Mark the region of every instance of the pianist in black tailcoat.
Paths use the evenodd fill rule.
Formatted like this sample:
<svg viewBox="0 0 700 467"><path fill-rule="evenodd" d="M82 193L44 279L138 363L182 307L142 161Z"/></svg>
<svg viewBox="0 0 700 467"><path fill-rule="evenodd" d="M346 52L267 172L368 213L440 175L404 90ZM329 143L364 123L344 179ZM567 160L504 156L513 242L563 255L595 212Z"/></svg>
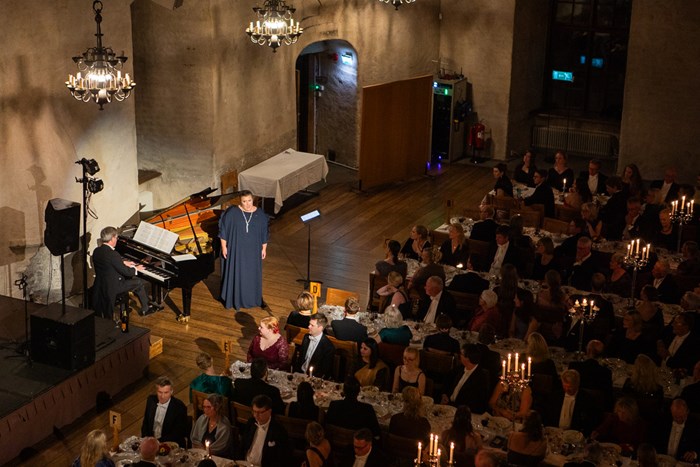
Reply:
<svg viewBox="0 0 700 467"><path fill-rule="evenodd" d="M118 294L129 291L133 291L141 303L140 315L145 315L152 311L149 307L149 303L144 281L136 277L138 270L143 270L143 265L136 266L133 262L125 261L115 249L118 237L116 228L110 226L105 228L100 232L102 245L95 249L93 253L93 262L96 274L92 295L93 308L97 314L107 318L112 319L115 300Z"/></svg>

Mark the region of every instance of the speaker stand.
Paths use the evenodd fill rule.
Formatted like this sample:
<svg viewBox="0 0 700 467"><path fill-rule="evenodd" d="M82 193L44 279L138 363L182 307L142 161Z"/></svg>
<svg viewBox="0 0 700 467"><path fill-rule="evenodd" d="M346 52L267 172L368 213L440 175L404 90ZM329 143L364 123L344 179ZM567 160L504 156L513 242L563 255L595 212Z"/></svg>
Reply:
<svg viewBox="0 0 700 467"><path fill-rule="evenodd" d="M25 357L27 365L32 368L33 363L31 353L31 343L29 335L29 323L28 304L26 288L27 288L27 276L22 272L20 278L13 283L22 291L24 306L24 316L25 336L25 340L17 345L16 352L20 355L12 355L5 358L14 358Z"/></svg>
<svg viewBox="0 0 700 467"><path fill-rule="evenodd" d="M66 311L66 297L65 286L64 263L64 256L63 252L60 256L61 260L60 264L61 272L61 289L62 301L61 299L62 307L62 315L65 315Z"/></svg>

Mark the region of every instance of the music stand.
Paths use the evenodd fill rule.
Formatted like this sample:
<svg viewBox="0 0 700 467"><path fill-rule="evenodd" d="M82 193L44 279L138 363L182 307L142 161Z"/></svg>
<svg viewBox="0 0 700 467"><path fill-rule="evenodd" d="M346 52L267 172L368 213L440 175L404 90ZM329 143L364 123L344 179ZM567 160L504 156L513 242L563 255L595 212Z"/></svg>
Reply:
<svg viewBox="0 0 700 467"><path fill-rule="evenodd" d="M310 275L311 253L311 221L320 217L321 215L320 211L317 209L300 216L301 221L306 224L308 233L307 238L307 274L305 279L298 279L297 282L302 282L304 286L304 289L308 289L311 282L317 282L322 284L322 281L316 280L312 280Z"/></svg>

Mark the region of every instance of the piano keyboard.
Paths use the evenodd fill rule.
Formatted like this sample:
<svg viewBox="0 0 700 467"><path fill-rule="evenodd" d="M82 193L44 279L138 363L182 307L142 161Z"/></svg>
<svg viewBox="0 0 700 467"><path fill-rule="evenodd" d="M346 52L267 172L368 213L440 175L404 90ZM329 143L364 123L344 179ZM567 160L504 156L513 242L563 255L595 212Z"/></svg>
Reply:
<svg viewBox="0 0 700 467"><path fill-rule="evenodd" d="M150 277L159 282L164 283L168 280L172 278L173 276L155 268L149 267L148 265L142 264L145 268L141 270L138 270L138 274Z"/></svg>

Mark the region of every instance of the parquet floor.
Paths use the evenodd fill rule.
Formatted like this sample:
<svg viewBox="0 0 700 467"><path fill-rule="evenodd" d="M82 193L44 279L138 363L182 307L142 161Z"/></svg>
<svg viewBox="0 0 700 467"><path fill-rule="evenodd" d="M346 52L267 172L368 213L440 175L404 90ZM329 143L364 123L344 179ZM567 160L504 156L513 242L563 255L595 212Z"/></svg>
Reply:
<svg viewBox="0 0 700 467"><path fill-rule="evenodd" d="M112 409L122 414L122 438L139 434L146 396L154 390L153 382L159 375L168 375L175 383L176 396L188 403L188 383L199 373L194 359L200 351L208 351L214 358L217 371L223 367L222 339L233 339L235 349L230 361L244 359L250 339L257 331L257 320L270 314L283 319L290 310L290 302L302 289L297 279L306 277L307 228L299 219L299 215L320 208L322 216L312 223L311 277L323 281L325 287L335 287L359 292L363 305L368 300L368 275L376 261L383 257L383 243L386 238L405 240L412 225L423 224L432 229L445 222L448 215L445 201L453 199L452 215L458 215L465 207L474 208L493 184L490 168L456 164L449 167L441 174L387 187L370 193L360 193L352 190L349 183L331 183L320 190L319 195L290 210L270 223L271 237L265 262L263 291L269 310L256 309L244 310L236 314L224 308L217 300L220 276L217 271L194 288L192 304L192 317L188 326L177 323L171 309L143 318L133 314L132 324L150 328L153 335L164 337L164 352L150 362L148 374L132 387L113 397ZM107 413L92 412L32 448L33 454L21 461L17 459L12 465L35 466L67 466L77 456L85 435L92 429L104 429L110 438ZM175 290L170 298L176 306L182 305L179 290Z"/></svg>

